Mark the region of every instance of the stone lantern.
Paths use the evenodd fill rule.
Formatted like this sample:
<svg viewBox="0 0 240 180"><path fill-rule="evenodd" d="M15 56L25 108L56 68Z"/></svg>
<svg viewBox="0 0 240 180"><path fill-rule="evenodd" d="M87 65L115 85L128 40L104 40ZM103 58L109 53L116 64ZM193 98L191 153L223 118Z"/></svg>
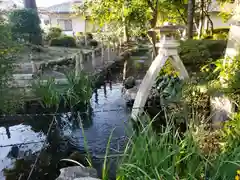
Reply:
<svg viewBox="0 0 240 180"><path fill-rule="evenodd" d="M177 30L183 26L180 26L172 25L168 23L163 26L161 26L151 30L152 31L160 32L161 37L160 42L155 45L159 47L158 54L154 61L153 61L144 78L140 86L135 99L132 111L132 115L131 116L133 120L137 121L138 116L142 114L145 105L148 97L150 93L151 89L155 82L155 80L161 70L165 64L168 59L173 66L175 70L179 72L179 77L180 79L184 79L189 77L184 65L183 64L178 54L177 47L178 49L179 43L176 39L177 35Z"/></svg>

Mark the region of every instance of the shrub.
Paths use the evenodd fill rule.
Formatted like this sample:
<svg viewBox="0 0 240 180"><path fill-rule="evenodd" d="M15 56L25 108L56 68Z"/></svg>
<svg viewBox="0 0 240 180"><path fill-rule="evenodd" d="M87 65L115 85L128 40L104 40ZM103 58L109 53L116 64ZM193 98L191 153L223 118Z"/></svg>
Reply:
<svg viewBox="0 0 240 180"><path fill-rule="evenodd" d="M226 41L220 40L208 40L204 39L206 40L192 40L182 41L179 48L179 54L181 58L181 59L186 66L190 66L197 67L197 68L208 63L211 59L217 59L221 57L224 53L226 46Z"/></svg>
<svg viewBox="0 0 240 180"><path fill-rule="evenodd" d="M16 61L19 48L21 48L19 46L12 38L10 27L5 23L0 21L0 68L0 95L1 93L0 102L1 100L0 108L0 112L9 113L14 113L16 109L20 108L22 104L21 98L22 100L21 92L20 90L14 91L9 88L9 84L11 86L12 76L14 69L13 63Z"/></svg>
<svg viewBox="0 0 240 180"><path fill-rule="evenodd" d="M21 38L23 38L31 43L36 44L41 44L42 42L40 23L40 20L36 11L31 9L19 9L12 11L9 15L9 22L11 29L12 33L16 39L20 37Z"/></svg>
<svg viewBox="0 0 240 180"><path fill-rule="evenodd" d="M207 35L210 33L208 33L202 37L204 38L202 39L206 39L221 40L227 40L228 38L229 28L216 28L218 29L214 29L212 33L214 34L212 35Z"/></svg>
<svg viewBox="0 0 240 180"><path fill-rule="evenodd" d="M225 32L221 33L218 33L213 35L213 39L216 40L227 40L228 38L228 33L223 33Z"/></svg>
<svg viewBox="0 0 240 180"><path fill-rule="evenodd" d="M213 34L222 33L228 33L230 29L231 28L217 28L213 30Z"/></svg>
<svg viewBox="0 0 240 180"><path fill-rule="evenodd" d="M229 142L229 137L222 142L220 142L218 132L214 133L202 130L202 128L198 127L194 130L190 128L189 129L182 138L179 138L179 134L174 132L176 127L170 123L168 125L161 133L157 134L151 129L151 123L137 134L133 134L129 140L123 154L119 162L117 173L117 180L136 179L196 179L227 180L234 179L239 168L239 159L240 155L239 146L239 138L231 139L237 141L231 150L221 150L219 153L219 148L224 144ZM153 120L146 118L142 118L139 122L152 122ZM233 136L238 136L238 134L230 134ZM228 127L227 132L230 131ZM170 118L168 122L171 122Z"/></svg>
<svg viewBox="0 0 240 180"><path fill-rule="evenodd" d="M92 39L91 41L90 39L89 45L92 47L97 47L98 46L98 42L96 40Z"/></svg>
<svg viewBox="0 0 240 180"><path fill-rule="evenodd" d="M83 46L85 45L85 38L82 32L77 32L75 35L76 38L79 44Z"/></svg>
<svg viewBox="0 0 240 180"><path fill-rule="evenodd" d="M61 37L52 39L50 42L50 46L55 46L70 47L76 47L76 41L73 37L69 36L63 36Z"/></svg>
<svg viewBox="0 0 240 180"><path fill-rule="evenodd" d="M93 39L93 35L91 33L87 33L86 35L87 37L88 42L89 41Z"/></svg>
<svg viewBox="0 0 240 180"><path fill-rule="evenodd" d="M83 37L83 33L81 32L76 32L75 36L78 38L79 38Z"/></svg>
<svg viewBox="0 0 240 180"><path fill-rule="evenodd" d="M62 32L62 30L61 29L56 27L51 27L53 28L50 28L48 33L46 39L49 40L56 38L59 38L61 36Z"/></svg>

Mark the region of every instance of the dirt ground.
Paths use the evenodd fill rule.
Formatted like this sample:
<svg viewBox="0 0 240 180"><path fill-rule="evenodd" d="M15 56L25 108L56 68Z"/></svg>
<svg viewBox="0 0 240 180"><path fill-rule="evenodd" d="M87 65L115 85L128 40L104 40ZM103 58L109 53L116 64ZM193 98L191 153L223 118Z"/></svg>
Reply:
<svg viewBox="0 0 240 180"><path fill-rule="evenodd" d="M32 52L32 60L37 62L40 61L45 61L54 60L63 57L69 56L76 53L81 49L77 48L73 48L57 47L47 47L34 48L27 46L21 48L17 62L18 63L30 62L31 60L30 55Z"/></svg>

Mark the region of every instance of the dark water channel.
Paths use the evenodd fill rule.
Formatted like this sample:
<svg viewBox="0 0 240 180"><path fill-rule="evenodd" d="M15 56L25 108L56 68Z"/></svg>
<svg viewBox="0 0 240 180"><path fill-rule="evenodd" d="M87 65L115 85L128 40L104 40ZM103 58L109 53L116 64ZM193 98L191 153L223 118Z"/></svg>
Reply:
<svg viewBox="0 0 240 180"><path fill-rule="evenodd" d="M77 152L84 156L85 154L83 131L76 115L73 116L71 113L61 113L56 116L57 122L47 138L47 145L43 148L43 142L46 138L48 127L52 120L53 116L49 115L26 115L7 117L5 124L0 126L0 179L15 180L21 178L21 180L27 179L30 170L33 165L35 160L41 149L42 151L41 155L34 171L30 179L32 180L39 179L55 179L58 174L57 170L59 167L59 161L60 159L69 157L72 153ZM107 82L93 93L91 101L92 113L83 113L81 116L84 133L87 140L88 150L91 154L94 167L98 170L99 177L101 174L101 170L102 164L110 134L113 130L110 147L110 154L117 154L122 151L127 140L126 133L127 130L131 129L128 121L130 113L130 109L126 107L126 103L122 95L122 86L121 73L117 73L111 82ZM110 174L114 179L116 159L114 159L110 169L111 170ZM140 76L138 72L136 76Z"/></svg>

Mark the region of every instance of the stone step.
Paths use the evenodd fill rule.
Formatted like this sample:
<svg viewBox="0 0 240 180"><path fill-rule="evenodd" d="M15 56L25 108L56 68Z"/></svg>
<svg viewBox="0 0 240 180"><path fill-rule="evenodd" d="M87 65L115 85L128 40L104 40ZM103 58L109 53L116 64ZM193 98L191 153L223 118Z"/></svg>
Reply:
<svg viewBox="0 0 240 180"><path fill-rule="evenodd" d="M16 80L32 80L33 78L33 74L13 74L13 79Z"/></svg>

